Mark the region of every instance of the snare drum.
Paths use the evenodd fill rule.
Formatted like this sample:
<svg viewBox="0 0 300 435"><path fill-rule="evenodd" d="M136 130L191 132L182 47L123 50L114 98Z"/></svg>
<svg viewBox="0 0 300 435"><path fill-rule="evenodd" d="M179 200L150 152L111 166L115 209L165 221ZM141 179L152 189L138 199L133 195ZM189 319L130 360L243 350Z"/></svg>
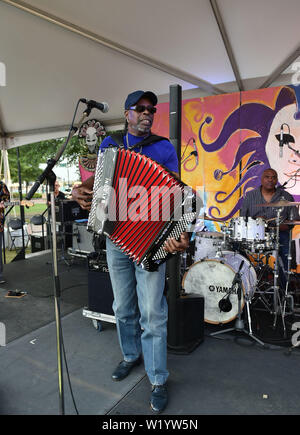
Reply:
<svg viewBox="0 0 300 435"><path fill-rule="evenodd" d="M183 278L182 285L186 293L195 293L204 297L204 317L205 322L213 324L228 323L237 317L238 313L238 299L236 286L232 289L232 283L242 261L244 261L242 268L240 272L242 284L242 294L241 307L243 308L245 300L245 296L249 301L253 296L255 291L257 280L255 269L249 261L241 255L232 251L224 251L219 259L211 258L194 263L185 274ZM227 312L220 310L219 303L221 299L223 299L226 294L230 294L229 298L232 306L231 310Z"/></svg>
<svg viewBox="0 0 300 435"><path fill-rule="evenodd" d="M220 250L223 238L223 234L218 232L197 232L195 239L195 253L194 258L195 262L208 257L214 257L216 253Z"/></svg>

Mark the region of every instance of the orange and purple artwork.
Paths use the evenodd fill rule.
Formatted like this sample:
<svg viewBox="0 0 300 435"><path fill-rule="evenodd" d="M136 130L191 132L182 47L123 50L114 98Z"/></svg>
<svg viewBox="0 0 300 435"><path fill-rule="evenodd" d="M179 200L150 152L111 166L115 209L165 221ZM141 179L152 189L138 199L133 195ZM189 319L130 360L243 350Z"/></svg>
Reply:
<svg viewBox="0 0 300 435"><path fill-rule="evenodd" d="M245 194L260 185L261 176L264 170L271 167L277 171L280 185L285 185L285 189L294 196L295 201L300 201L300 87L291 85L215 96L183 100L182 105L181 175L184 182L203 193L205 204L205 212L209 217L227 221L238 215ZM155 133L169 137L169 103L160 103L153 127ZM280 149L278 136L282 128L283 134L289 134L291 142ZM296 226L293 232L293 238L300 236L300 226ZM220 225L213 223L211 229L219 229Z"/></svg>

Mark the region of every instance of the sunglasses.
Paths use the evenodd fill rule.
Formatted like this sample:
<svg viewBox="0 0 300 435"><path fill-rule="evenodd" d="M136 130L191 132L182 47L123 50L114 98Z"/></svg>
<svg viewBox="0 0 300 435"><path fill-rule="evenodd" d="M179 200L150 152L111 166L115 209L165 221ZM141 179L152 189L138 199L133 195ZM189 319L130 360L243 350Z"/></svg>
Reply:
<svg viewBox="0 0 300 435"><path fill-rule="evenodd" d="M134 110L139 113L141 113L147 110L150 114L155 114L157 110L156 107L155 107L148 105L149 106L141 105L138 105L130 107L130 110Z"/></svg>

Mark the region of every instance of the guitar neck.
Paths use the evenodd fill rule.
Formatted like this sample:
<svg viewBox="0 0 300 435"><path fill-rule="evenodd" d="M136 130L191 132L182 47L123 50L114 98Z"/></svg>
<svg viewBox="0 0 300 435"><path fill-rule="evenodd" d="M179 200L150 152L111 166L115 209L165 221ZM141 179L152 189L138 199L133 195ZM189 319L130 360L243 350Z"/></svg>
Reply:
<svg viewBox="0 0 300 435"><path fill-rule="evenodd" d="M20 201L6 201L8 202L4 202L5 207L11 206L20 205Z"/></svg>
<svg viewBox="0 0 300 435"><path fill-rule="evenodd" d="M17 201L15 202L5 201L4 204L6 207L12 205L17 205L21 202Z"/></svg>
<svg viewBox="0 0 300 435"><path fill-rule="evenodd" d="M17 205L25 206L29 207L34 205L33 202L28 201L24 200L20 201L10 201L4 202L4 206L6 207L11 206L19 206Z"/></svg>

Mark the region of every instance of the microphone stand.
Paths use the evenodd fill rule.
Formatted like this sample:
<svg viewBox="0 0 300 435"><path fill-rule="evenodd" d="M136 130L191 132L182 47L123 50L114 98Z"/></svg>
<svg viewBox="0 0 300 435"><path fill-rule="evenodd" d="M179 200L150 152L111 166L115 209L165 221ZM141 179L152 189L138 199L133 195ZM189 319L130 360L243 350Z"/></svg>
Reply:
<svg viewBox="0 0 300 435"><path fill-rule="evenodd" d="M55 311L56 327L57 349L58 371L59 400L59 411L61 415L65 415L64 400L63 370L62 361L62 333L61 324L60 301L61 294L60 283L58 273L57 248L56 227L54 186L56 178L55 174L52 171L47 175L50 188L50 204L51 214L52 250L52 258L54 281L54 303Z"/></svg>
<svg viewBox="0 0 300 435"><path fill-rule="evenodd" d="M54 284L54 296L55 314L56 328L57 350L58 379L59 395L59 411L60 415L64 415L65 411L63 377L63 372L62 357L63 353L62 336L60 305L60 299L61 295L60 282L58 274L57 248L56 227L55 199L54 192L54 187L56 176L52 170L55 165L63 153L70 140L74 135L78 129L78 126L82 124L84 119L90 114L91 108L88 107L75 127L72 122L68 136L66 141L59 150L53 159L48 160L48 164L44 171L38 178L28 193L25 199L30 200L41 184L47 179L50 189L51 228L52 236L52 244L51 248L52 254L53 274ZM75 116L77 108L74 115Z"/></svg>
<svg viewBox="0 0 300 435"><path fill-rule="evenodd" d="M246 330L244 326L244 322L242 318L242 294L243 290L242 285L242 281L240 271L242 263L241 263L240 267L233 280L232 286L237 285L238 309L238 315L234 327L226 329L222 331L218 331L209 335L214 336L228 332L234 331L243 332L249 336L263 346L264 346L264 343L256 337L253 334L252 330L250 313L249 302L247 295L246 296L246 301L248 320L249 331Z"/></svg>

